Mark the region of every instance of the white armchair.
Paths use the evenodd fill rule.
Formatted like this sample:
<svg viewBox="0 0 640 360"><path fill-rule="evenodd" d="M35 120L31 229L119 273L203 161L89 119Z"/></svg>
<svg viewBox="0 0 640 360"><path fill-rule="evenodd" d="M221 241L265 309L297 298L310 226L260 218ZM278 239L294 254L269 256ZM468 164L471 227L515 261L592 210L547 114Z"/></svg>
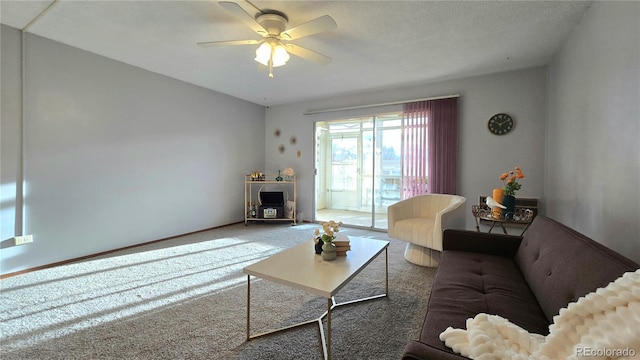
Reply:
<svg viewBox="0 0 640 360"><path fill-rule="evenodd" d="M448 228L465 229L465 212L464 205L466 198L456 195L434 194L425 194L403 200L388 207L388 237L408 242L404 255L408 261L417 265L431 267L437 267L442 249L442 239L443 231Z"/></svg>

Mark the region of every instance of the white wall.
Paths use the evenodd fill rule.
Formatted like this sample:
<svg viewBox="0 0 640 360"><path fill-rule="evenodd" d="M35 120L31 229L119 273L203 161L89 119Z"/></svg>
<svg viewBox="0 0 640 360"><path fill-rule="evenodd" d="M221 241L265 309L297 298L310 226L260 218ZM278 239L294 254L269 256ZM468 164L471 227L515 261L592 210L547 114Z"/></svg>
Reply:
<svg viewBox="0 0 640 360"><path fill-rule="evenodd" d="M21 222L21 213L13 211L20 201L16 196L18 184L17 180L20 172L21 160L19 155L21 151L21 126L20 119L21 115L20 88L21 77L20 64L20 53L21 45L20 38L13 29L2 25L0 33L0 41L1 49L0 56L1 60L0 69L0 118L1 122L0 133L0 241L4 240L14 235L16 229L15 224ZM6 247L6 243L2 241L2 248Z"/></svg>
<svg viewBox="0 0 640 360"><path fill-rule="evenodd" d="M549 107L547 130L545 196L547 203L546 210L549 215L640 263L640 36L640 2L594 2L582 21L574 30L549 67Z"/></svg>
<svg viewBox="0 0 640 360"><path fill-rule="evenodd" d="M517 196L542 198L543 193L545 96L545 68L530 69L401 88L336 97L268 108L266 112L266 154L265 163L268 170L292 166L299 175L299 208L303 213L302 220L310 220L312 216L314 169L314 121L388 110L380 108L342 112L335 114L303 115L305 111L332 108L337 108L452 94L459 94L459 144L458 193L468 198L467 228L472 229L475 225L469 206L478 201L478 196L490 194L491 190L502 185L498 178L501 173L510 170L516 165L522 168L526 177ZM487 121L493 114L501 112L509 113L515 118L516 126L512 132L503 136L492 135L487 128ZM289 145L288 140L292 135L298 138L297 146ZM273 135L274 129L280 129L282 134L278 139ZM278 151L279 144L284 144L286 148L284 154ZM301 158L296 157L297 149L301 151Z"/></svg>
<svg viewBox="0 0 640 360"><path fill-rule="evenodd" d="M264 112L262 107L31 35L27 35L27 59L25 135L25 166L26 200L25 233L34 233L35 243L14 248L8 239L20 231L20 198L15 191L20 175L21 154L20 115L20 33L2 25L1 73L2 105L0 193L1 274L241 220L243 208L242 175L253 169L275 170L293 166L299 177L299 208L305 221L311 219L313 199L313 121L368 113L364 110L309 116L302 115L305 111L460 93L460 134L459 193L475 204L477 197L500 185L496 175L518 164L526 173L519 196L540 198L543 213L569 225L633 259L640 262L640 100L640 2L595 2L547 69L539 68L349 95L273 107ZM500 111L514 115L517 126L511 134L497 137L486 130L487 118ZM467 229L475 224L468 211ZM280 137L273 136L274 129L281 129ZM279 144L285 145L284 154L278 151ZM290 144L290 136L296 136L296 144Z"/></svg>
<svg viewBox="0 0 640 360"><path fill-rule="evenodd" d="M2 274L82 256L243 220L243 175L264 164L264 107L169 78L33 35L26 35L26 48L24 172L25 176L25 233L34 235L34 244L12 247L8 238L13 236L14 224L7 224L15 215L15 195L10 192L2 194ZM17 181L18 175L13 169L20 156L17 110L15 100L2 108L2 189L9 188ZM6 90L14 97L21 92L13 77L5 79L5 73L20 73L15 67L20 34L17 30L2 26L2 79L3 101ZM5 58L14 68L5 70ZM9 134L5 134L5 124L9 124ZM5 176L5 157L9 173Z"/></svg>

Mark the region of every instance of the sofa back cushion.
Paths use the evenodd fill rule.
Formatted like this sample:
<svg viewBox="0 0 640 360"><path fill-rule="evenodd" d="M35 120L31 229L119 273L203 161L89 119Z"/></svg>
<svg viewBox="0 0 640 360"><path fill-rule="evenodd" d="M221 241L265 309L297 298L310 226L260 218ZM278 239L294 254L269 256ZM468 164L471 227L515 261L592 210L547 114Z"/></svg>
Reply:
<svg viewBox="0 0 640 360"><path fill-rule="evenodd" d="M520 246L515 256L515 260L529 286L536 297L550 323L553 317L558 314L560 309L575 301L580 297L605 286L619 277L624 273L638 269L639 265L634 262L560 223L540 215L538 215L524 235Z"/></svg>

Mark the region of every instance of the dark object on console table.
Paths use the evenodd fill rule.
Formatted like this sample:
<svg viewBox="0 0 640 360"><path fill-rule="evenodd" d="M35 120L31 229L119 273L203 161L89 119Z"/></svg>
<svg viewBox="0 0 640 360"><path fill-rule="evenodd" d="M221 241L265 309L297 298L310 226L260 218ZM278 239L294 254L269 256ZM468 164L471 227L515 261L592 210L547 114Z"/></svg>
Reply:
<svg viewBox="0 0 640 360"><path fill-rule="evenodd" d="M534 216L538 214L538 200L537 198L515 197L515 205L516 211L519 209L529 209L534 212ZM484 195L479 196L479 200L478 204L486 204L486 197L488 197Z"/></svg>
<svg viewBox="0 0 640 360"><path fill-rule="evenodd" d="M444 230L443 251L431 292L426 315L419 339L410 341L405 347L403 359L467 359L455 353L439 339L439 334L448 327L466 329L465 321L479 313L496 314L532 333L548 335L548 327L559 310L580 297L607 285L625 273L637 270L640 265L564 225L538 214L523 237L482 233L463 230Z"/></svg>
<svg viewBox="0 0 640 360"><path fill-rule="evenodd" d="M259 193L261 204L258 210L258 218L263 219L279 219L283 218L284 214L284 193L279 191L263 191Z"/></svg>

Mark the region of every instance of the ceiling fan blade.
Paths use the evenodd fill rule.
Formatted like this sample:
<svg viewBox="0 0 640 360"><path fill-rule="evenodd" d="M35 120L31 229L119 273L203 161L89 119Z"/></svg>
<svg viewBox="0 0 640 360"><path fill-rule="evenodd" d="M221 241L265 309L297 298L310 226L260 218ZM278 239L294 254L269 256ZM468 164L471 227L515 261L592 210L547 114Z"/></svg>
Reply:
<svg viewBox="0 0 640 360"><path fill-rule="evenodd" d="M229 41L217 41L203 42L199 42L196 44L202 47L210 47L222 45L254 45L259 44L264 40L233 40Z"/></svg>
<svg viewBox="0 0 640 360"><path fill-rule="evenodd" d="M257 33L263 36L269 35L268 34L264 27L257 22L254 17L249 14L244 10L235 2L221 1L220 0L219 5L231 13L236 17L242 21Z"/></svg>
<svg viewBox="0 0 640 360"><path fill-rule="evenodd" d="M294 44L289 43L285 45L287 51L292 54L307 60L322 64L323 65L329 64L333 59L329 57L308 49L299 46Z"/></svg>
<svg viewBox="0 0 640 360"><path fill-rule="evenodd" d="M323 16L299 25L285 31L281 33L281 38L284 40L292 40L337 28L337 24L332 17L328 15Z"/></svg>

